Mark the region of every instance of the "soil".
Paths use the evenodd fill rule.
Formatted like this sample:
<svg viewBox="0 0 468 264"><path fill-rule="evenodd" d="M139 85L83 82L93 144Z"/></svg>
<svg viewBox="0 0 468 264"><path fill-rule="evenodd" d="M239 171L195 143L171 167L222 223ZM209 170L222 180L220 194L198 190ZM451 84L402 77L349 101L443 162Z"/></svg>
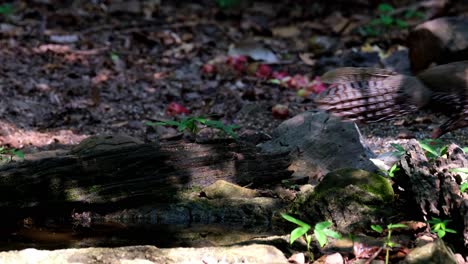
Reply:
<svg viewBox="0 0 468 264"><path fill-rule="evenodd" d="M291 75L308 76L312 79L333 67L378 65L382 62L375 53L362 52L355 56L343 56L370 43L386 51L393 51L406 38L407 30L386 33L376 38L363 37L356 31L371 18L376 7L344 1L333 4L317 3L313 1L284 1L273 3L260 1L224 9L218 7L214 1L165 1L159 5L154 1L142 1L148 5L134 7L139 1L12 1L13 12L0 15L0 144L22 149L26 152L68 147L91 135L102 134L126 134L145 141L165 140L178 137L178 131L172 128L146 126L145 121L176 120L184 116L167 110L172 102L187 108L189 116L204 116L240 126L236 133L244 135L260 132L267 136L285 119L306 110L314 109L313 94L303 97L297 95L297 89L286 88L249 73L223 70L228 63L220 57L228 56L229 46L250 38L262 44L277 55L278 61L266 64L275 71L283 71ZM361 126L365 140L375 152L387 151L391 142L404 142L404 138L426 138L442 119L433 115L423 114L388 122ZM468 144L467 130L463 129L444 136L444 140L457 143L464 146ZM324 49L316 49L309 43L313 37L327 35L334 38L325 39ZM278 104L288 106L288 115L275 115L271 109ZM213 73L202 71L203 66L215 60L219 69ZM351 26L339 28L339 23L347 23ZM399 62L408 64L406 57ZM121 3L122 8L110 2ZM464 12L455 8L452 12ZM255 61L249 58L249 66Z"/></svg>

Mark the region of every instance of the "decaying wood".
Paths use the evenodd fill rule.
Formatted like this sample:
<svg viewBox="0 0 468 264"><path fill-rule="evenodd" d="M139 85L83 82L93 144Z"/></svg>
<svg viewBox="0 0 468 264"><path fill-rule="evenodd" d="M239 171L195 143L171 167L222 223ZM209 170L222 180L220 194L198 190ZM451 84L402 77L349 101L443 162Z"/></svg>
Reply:
<svg viewBox="0 0 468 264"><path fill-rule="evenodd" d="M419 204L420 212L424 217L433 216L445 219L450 219L454 221L453 225L459 225L464 227L464 231L465 245L468 244L468 195L460 193L460 186L461 178L459 173L449 171L455 168L468 168L468 158L461 148L453 144L449 145L447 150L447 154L434 160L429 160L417 142L414 140L409 143L406 154L400 161L403 171L399 176L395 178L396 183L404 188L409 193L406 197L411 197L418 206Z"/></svg>
<svg viewBox="0 0 468 264"><path fill-rule="evenodd" d="M114 148L98 148L91 151L79 151L56 157L10 164L0 168L0 208L17 208L47 204L73 202L95 204L105 204L111 202L150 203L176 200L179 191L196 186L203 187L222 179L241 185L258 186L277 183L291 175L287 168L290 162L287 154L275 155L261 154L253 147L234 144L214 144L206 145L182 143L150 144L135 144L127 144Z"/></svg>

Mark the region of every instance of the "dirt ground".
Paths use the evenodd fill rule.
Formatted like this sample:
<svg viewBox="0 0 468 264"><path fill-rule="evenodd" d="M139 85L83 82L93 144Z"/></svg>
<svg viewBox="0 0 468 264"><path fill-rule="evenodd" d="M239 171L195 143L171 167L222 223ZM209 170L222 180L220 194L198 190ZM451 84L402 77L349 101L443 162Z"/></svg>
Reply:
<svg viewBox="0 0 468 264"><path fill-rule="evenodd" d="M299 80L305 76L312 80L327 70L339 66L388 66L402 72L408 72L408 58L397 54L396 50L406 51L402 44L408 29L390 31L376 37L364 37L357 30L374 17L376 5L366 5L358 1L338 1L334 4L311 1L256 1L236 7L219 8L221 1L183 1L44 1L11 1L12 11L0 11L0 144L31 151L61 147L76 144L85 137L97 134L126 134L147 141L161 140L178 137L176 129L161 127L155 128L144 125L146 121L174 120L186 116L204 116L239 126L238 135L260 132L267 134L285 119L306 110L314 109L313 101L314 93L300 96L298 85L279 85L270 81L272 75L259 73L259 63L266 64L271 71L282 72ZM387 148L391 142L404 142L404 138L427 138L431 132L444 118L423 114L383 123L361 126L365 139L377 153ZM236 50L246 50L251 56L240 71L228 59L235 57ZM447 135L443 139L468 146L467 130L463 129ZM385 63L379 52L393 53L396 62ZM288 113L277 114L276 105L286 106ZM263 63L271 53L277 58ZM463 11L454 7L450 12L457 14ZM216 65L215 71L205 65ZM424 10L428 17L433 10ZM258 54L260 62L253 60Z"/></svg>

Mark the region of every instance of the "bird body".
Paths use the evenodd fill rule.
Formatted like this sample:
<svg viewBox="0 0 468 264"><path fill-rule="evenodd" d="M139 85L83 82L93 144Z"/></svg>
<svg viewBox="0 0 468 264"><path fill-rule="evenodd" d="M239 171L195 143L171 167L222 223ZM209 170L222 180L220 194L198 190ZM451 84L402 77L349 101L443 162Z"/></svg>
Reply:
<svg viewBox="0 0 468 264"><path fill-rule="evenodd" d="M324 74L320 79L331 86L315 99L318 107L344 119L360 121L364 123L383 121L410 113L420 109L427 109L449 115L450 119L433 132L433 137L437 137L456 129L468 126L468 61L461 61L430 68L415 76L402 75L386 69L366 68L356 68L348 67L335 69Z"/></svg>

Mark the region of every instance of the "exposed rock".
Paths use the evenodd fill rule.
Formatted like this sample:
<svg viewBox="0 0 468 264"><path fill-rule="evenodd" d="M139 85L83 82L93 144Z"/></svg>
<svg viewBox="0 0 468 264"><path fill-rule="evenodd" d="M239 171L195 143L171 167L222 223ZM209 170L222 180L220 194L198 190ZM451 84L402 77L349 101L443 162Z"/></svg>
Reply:
<svg viewBox="0 0 468 264"><path fill-rule="evenodd" d="M304 264L305 262L305 257L304 253L295 253L297 254L293 254L288 260L289 263L298 264Z"/></svg>
<svg viewBox="0 0 468 264"><path fill-rule="evenodd" d="M392 214L392 209L389 205L393 200L394 192L388 180L379 175L362 170L352 169L342 169L327 174L310 195L298 201L293 207L293 211L297 211L304 212L306 222L316 222L320 219L333 219L335 225L337 230L343 233L354 233L368 229L371 222L375 222Z"/></svg>
<svg viewBox="0 0 468 264"><path fill-rule="evenodd" d="M253 198L258 196L257 191L239 186L223 180L219 180L214 183L202 189L202 191L208 199L224 198Z"/></svg>
<svg viewBox="0 0 468 264"><path fill-rule="evenodd" d="M374 170L377 168L368 160L374 155L362 143L360 134L356 126L350 122L343 122L338 118L330 116L324 112L310 111L298 115L282 123L278 128L273 131L273 139L266 143L259 145L264 152L279 153L293 151L293 160L289 169L294 171L293 177L296 178L308 177L312 179L318 180L329 171L337 169L350 167L368 170Z"/></svg>
<svg viewBox="0 0 468 264"><path fill-rule="evenodd" d="M69 249L50 251L45 250L27 249L19 251L0 252L0 262L4 264L23 264L32 263L39 264L94 263L112 264L119 263L135 264L146 263L156 263L203 263L202 261L209 259L216 260L215 264L222 260L226 263L239 263L239 261L246 263L287 263L287 260L281 251L272 246L264 245L250 245L246 246L218 247L194 248L182 248L160 249L153 246L136 246L116 248L97 248L75 249Z"/></svg>
<svg viewBox="0 0 468 264"><path fill-rule="evenodd" d="M426 68L432 63L442 64L455 61L459 61L468 59L468 19L465 17L444 17L431 20L417 26L410 34L408 38L408 44L410 52L411 67L413 72L418 72Z"/></svg>
<svg viewBox="0 0 468 264"><path fill-rule="evenodd" d="M417 248L413 250L408 254L403 262L405 264L457 264L457 262L454 253L444 244L443 240L439 239L434 242L427 244L424 246Z"/></svg>
<svg viewBox="0 0 468 264"><path fill-rule="evenodd" d="M325 264L343 264L344 262L344 260L340 253L333 253L335 254L327 255L325 260Z"/></svg>

